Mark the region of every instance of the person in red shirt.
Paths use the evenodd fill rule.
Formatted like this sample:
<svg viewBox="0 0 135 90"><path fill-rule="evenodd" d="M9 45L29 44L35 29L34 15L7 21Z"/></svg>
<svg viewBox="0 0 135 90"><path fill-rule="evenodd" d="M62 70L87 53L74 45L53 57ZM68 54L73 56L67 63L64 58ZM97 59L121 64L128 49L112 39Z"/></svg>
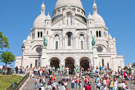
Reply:
<svg viewBox="0 0 135 90"><path fill-rule="evenodd" d="M89 83L85 86L85 90L91 90L92 89Z"/></svg>

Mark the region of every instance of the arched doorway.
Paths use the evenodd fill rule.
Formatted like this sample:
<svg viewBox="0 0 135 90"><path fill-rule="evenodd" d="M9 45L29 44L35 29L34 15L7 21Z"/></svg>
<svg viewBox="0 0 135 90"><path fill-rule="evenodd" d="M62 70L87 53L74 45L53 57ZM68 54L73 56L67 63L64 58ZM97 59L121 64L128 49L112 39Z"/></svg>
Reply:
<svg viewBox="0 0 135 90"><path fill-rule="evenodd" d="M50 59L50 66L53 67L54 65L55 69L59 68L59 66L60 60L56 57L54 57Z"/></svg>
<svg viewBox="0 0 135 90"><path fill-rule="evenodd" d="M89 63L89 59L90 58L84 57L80 59L80 65L84 70L88 70L90 63L89 65L90 61Z"/></svg>
<svg viewBox="0 0 135 90"><path fill-rule="evenodd" d="M69 57L65 59L65 67L68 67L69 69L69 74L73 74L74 70L74 59L70 57Z"/></svg>

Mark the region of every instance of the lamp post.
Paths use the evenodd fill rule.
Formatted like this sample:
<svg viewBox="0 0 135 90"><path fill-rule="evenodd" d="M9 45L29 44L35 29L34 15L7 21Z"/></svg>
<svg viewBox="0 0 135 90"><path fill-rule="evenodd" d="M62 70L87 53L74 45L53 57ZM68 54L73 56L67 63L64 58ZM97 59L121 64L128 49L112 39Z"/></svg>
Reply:
<svg viewBox="0 0 135 90"><path fill-rule="evenodd" d="M22 57L21 66L23 66L23 55L25 47L23 43L23 46L21 47L22 49Z"/></svg>

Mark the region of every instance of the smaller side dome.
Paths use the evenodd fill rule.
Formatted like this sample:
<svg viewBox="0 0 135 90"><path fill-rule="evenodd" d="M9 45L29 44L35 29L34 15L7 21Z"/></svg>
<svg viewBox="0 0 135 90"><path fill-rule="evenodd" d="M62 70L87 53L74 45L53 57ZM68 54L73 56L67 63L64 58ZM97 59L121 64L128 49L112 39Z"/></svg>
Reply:
<svg viewBox="0 0 135 90"><path fill-rule="evenodd" d="M45 11L45 7L44 3L42 3L41 8L41 13L35 20L33 24L33 27L44 27L45 25L45 18L46 20Z"/></svg>
<svg viewBox="0 0 135 90"><path fill-rule="evenodd" d="M46 20L51 20L51 18L49 14L49 12L46 18Z"/></svg>
<svg viewBox="0 0 135 90"><path fill-rule="evenodd" d="M27 41L30 41L31 39L31 37L29 35L27 38Z"/></svg>
<svg viewBox="0 0 135 90"><path fill-rule="evenodd" d="M87 18L87 20L88 20L92 19L93 21L93 18L90 13L89 11L89 14Z"/></svg>
<svg viewBox="0 0 135 90"><path fill-rule="evenodd" d="M109 33L108 39L111 40L112 40L112 37Z"/></svg>
<svg viewBox="0 0 135 90"><path fill-rule="evenodd" d="M45 21L46 17L45 14L40 14L35 20L33 24L33 27L44 27L45 25Z"/></svg>
<svg viewBox="0 0 135 90"><path fill-rule="evenodd" d="M23 44L27 43L26 42L26 40L23 40Z"/></svg>
<svg viewBox="0 0 135 90"><path fill-rule="evenodd" d="M92 16L94 20L94 25L97 26L106 26L103 18L98 14L93 14Z"/></svg>
<svg viewBox="0 0 135 90"><path fill-rule="evenodd" d="M97 6L94 0L93 9L93 15L92 16L94 20L94 25L97 27L105 27L106 26L104 20L97 12Z"/></svg>

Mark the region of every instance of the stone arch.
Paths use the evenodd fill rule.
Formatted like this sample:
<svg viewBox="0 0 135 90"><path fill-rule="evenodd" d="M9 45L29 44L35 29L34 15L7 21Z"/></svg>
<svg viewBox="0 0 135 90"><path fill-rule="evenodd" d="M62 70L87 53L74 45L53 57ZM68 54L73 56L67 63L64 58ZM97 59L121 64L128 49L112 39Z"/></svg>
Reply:
<svg viewBox="0 0 135 90"><path fill-rule="evenodd" d="M55 37L55 35L59 35L59 38L61 36L59 32L55 32L54 34L53 32L53 37Z"/></svg>
<svg viewBox="0 0 135 90"><path fill-rule="evenodd" d="M87 35L83 32L79 32L77 35L78 38L81 34L83 34L85 38L86 36Z"/></svg>
<svg viewBox="0 0 135 90"><path fill-rule="evenodd" d="M59 60L60 64L62 59L59 55L51 55L48 59L49 63L52 57L53 58L54 57L59 59L60 61Z"/></svg>
<svg viewBox="0 0 135 90"><path fill-rule="evenodd" d="M69 74L73 74L75 66L75 59L72 57L67 57L64 59L65 63L65 67L68 67L69 69Z"/></svg>
<svg viewBox="0 0 135 90"><path fill-rule="evenodd" d="M50 58L49 62L50 60L50 66L53 67L54 65L55 68L59 68L60 66L60 59L56 57L51 57L53 58Z"/></svg>
<svg viewBox="0 0 135 90"><path fill-rule="evenodd" d="M73 10L72 9L68 9L63 12L63 16L67 16L65 15L69 12L73 15L71 16L75 16L75 14Z"/></svg>
<svg viewBox="0 0 135 90"><path fill-rule="evenodd" d="M72 30L67 30L64 35L66 36L64 37L68 37L65 35L69 32L71 32L74 37L76 35L75 32L71 31Z"/></svg>
<svg viewBox="0 0 135 90"><path fill-rule="evenodd" d="M84 70L88 70L88 69L90 66L91 60L87 57L81 57L79 61L80 61L80 65L83 69L84 67Z"/></svg>

